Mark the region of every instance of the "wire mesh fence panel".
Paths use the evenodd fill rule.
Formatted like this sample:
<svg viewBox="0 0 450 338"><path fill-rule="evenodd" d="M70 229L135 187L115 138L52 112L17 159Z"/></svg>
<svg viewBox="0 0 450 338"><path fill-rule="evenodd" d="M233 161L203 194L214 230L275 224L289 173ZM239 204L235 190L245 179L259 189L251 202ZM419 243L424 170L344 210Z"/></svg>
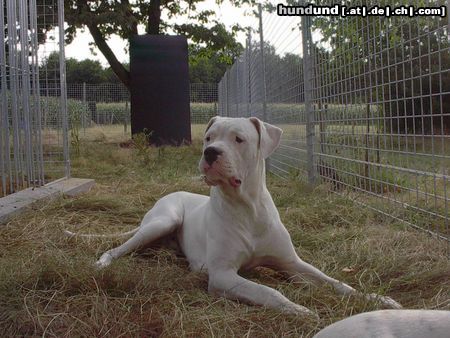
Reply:
<svg viewBox="0 0 450 338"><path fill-rule="evenodd" d="M127 130L130 118L130 95L128 89L123 85L119 83L106 83L92 84L83 83L79 84L67 84L68 107L68 111L71 127L73 129L84 129L95 126L104 125L123 124L125 132Z"/></svg>
<svg viewBox="0 0 450 338"><path fill-rule="evenodd" d="M216 83L191 83L190 86L190 98L191 120L191 124L206 124L213 116L217 115L218 109L218 88Z"/></svg>
<svg viewBox="0 0 450 338"><path fill-rule="evenodd" d="M123 124L125 132L128 132L128 126L130 122L130 94L127 88L121 83L102 83L96 84L80 83L82 84L73 83L67 85L68 105L68 112L71 126L80 128L84 130L89 127L98 126ZM211 117L217 115L218 107L218 93L217 84L211 83L195 83L190 85L190 96L191 122L194 124L204 124L208 122Z"/></svg>
<svg viewBox="0 0 450 338"><path fill-rule="evenodd" d="M0 117L0 197L31 186L39 186L51 180L70 175L70 166L68 154L67 131L67 118L65 107L64 71L64 56L63 33L57 28L63 25L63 1L15 0L0 0L0 88L1 92Z"/></svg>
<svg viewBox="0 0 450 338"><path fill-rule="evenodd" d="M247 37L255 46L258 39L263 40L263 58L257 47L248 49L226 73L219 85L219 113L224 116L264 116L266 120L281 127L284 131L280 148L270 159L270 169L274 174L284 177L297 177L311 183L316 181L328 184L330 190L349 197L361 204L403 222L449 240L450 96L450 54L448 18L437 15L421 16L396 15L388 18L384 16L276 16L274 7L266 6L266 10L260 15L262 28L255 26L253 36ZM247 98L239 98L240 103L250 101L249 110L241 111L233 106L237 99L236 92L245 93L239 85L249 78L249 87L262 89L249 92ZM370 0L341 2L347 7L364 6L368 9L384 5ZM447 5L444 0L429 1L426 6L441 9ZM249 65L247 74L236 72L237 66L245 59ZM425 4L419 0L409 4L416 10ZM262 93L261 100L255 100L253 92ZM321 0L320 5L335 5Z"/></svg>
<svg viewBox="0 0 450 338"><path fill-rule="evenodd" d="M44 171L48 181L70 175L69 146L68 132L69 126L67 111L67 98L65 76L64 23L64 0L36 0L36 18L38 41L38 60L39 66L37 70L39 81L41 119Z"/></svg>
<svg viewBox="0 0 450 338"><path fill-rule="evenodd" d="M306 159L307 155L306 146L306 125L303 78L302 37L299 17L281 18L274 13L261 10L259 23L248 36L245 51L232 67L228 70L220 83L219 103L221 115L233 117L242 116L255 116L280 127L284 130L280 147L270 158L270 169L274 174L284 177L295 177L304 178L308 176L299 174L307 171ZM244 63L245 67L238 67Z"/></svg>
<svg viewBox="0 0 450 338"><path fill-rule="evenodd" d="M299 17L280 18L274 13L264 13L263 18L264 50L267 111L267 120L283 129L282 140L279 148L270 159L270 170L278 176L303 179L307 179L306 116L304 98L303 55L302 42Z"/></svg>
<svg viewBox="0 0 450 338"><path fill-rule="evenodd" d="M327 34L313 40L314 65L313 102L319 137L316 143L316 166L321 177L332 182L334 189L340 193L347 189L358 202L412 225L449 239L448 186L450 159L450 62L447 18L436 16L394 16L388 19L380 16L344 18L335 17L323 18L312 23L312 30L324 32L330 27L335 27L334 37ZM369 8L377 4L369 0L358 3ZM433 1L428 5L445 6L444 1ZM419 8L423 2L415 1L409 4Z"/></svg>

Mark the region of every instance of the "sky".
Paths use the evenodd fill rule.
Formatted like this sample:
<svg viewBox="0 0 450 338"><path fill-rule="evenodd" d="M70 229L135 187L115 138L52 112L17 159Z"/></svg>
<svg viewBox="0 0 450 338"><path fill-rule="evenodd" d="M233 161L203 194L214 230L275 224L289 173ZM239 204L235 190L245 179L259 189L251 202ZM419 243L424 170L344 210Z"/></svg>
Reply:
<svg viewBox="0 0 450 338"><path fill-rule="evenodd" d="M216 17L219 21L224 23L228 28L237 23L244 27L248 26L257 27L258 22L256 18L251 15L252 10L247 6L240 8L233 7L227 0L222 5L218 6L214 0L207 0L197 5L199 10L211 9L216 12ZM99 60L104 67L108 65L106 60L98 49L94 48L94 55L91 51L89 44L93 40L87 28L84 32L78 31L77 36L71 44L66 46L65 53L67 58L74 58L80 60L86 59ZM117 57L121 62L129 62L129 55L125 50L128 44L118 36L112 36L107 42ZM237 38L240 43L245 44L245 34L241 33ZM177 23L189 22L189 18L184 17L182 18L177 18ZM144 28L139 26L139 34L144 33Z"/></svg>

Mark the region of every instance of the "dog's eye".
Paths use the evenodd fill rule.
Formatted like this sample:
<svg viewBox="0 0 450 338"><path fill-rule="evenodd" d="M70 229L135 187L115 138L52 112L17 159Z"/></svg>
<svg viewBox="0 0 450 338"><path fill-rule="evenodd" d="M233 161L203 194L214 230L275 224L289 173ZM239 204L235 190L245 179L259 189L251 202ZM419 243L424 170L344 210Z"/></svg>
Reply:
<svg viewBox="0 0 450 338"><path fill-rule="evenodd" d="M209 136L205 138L206 142L209 142L210 141L210 137Z"/></svg>
<svg viewBox="0 0 450 338"><path fill-rule="evenodd" d="M241 143L245 141L240 138L236 136L236 141L237 143Z"/></svg>

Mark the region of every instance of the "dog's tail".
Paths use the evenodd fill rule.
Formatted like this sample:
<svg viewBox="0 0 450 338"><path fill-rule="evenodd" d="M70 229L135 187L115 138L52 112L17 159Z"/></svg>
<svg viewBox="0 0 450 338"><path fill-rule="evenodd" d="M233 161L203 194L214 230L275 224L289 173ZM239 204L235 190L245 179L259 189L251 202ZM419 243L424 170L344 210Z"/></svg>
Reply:
<svg viewBox="0 0 450 338"><path fill-rule="evenodd" d="M122 233L106 234L78 234L64 229L64 233L68 236L73 237L94 238L113 238L128 237L134 234L138 231L139 227L136 228L127 232Z"/></svg>

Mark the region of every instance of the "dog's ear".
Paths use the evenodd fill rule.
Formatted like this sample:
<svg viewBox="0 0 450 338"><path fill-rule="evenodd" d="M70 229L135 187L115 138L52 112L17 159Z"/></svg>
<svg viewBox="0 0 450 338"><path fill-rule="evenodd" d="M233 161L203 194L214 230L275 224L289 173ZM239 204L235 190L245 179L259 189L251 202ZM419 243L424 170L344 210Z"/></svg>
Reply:
<svg viewBox="0 0 450 338"><path fill-rule="evenodd" d="M214 122L216 122L219 118L219 116L216 116L212 117L208 123L206 128L205 133L207 132Z"/></svg>
<svg viewBox="0 0 450 338"><path fill-rule="evenodd" d="M283 131L279 128L270 124L266 123L255 117L250 117L249 119L255 126L258 132L259 136L259 142L261 153L264 159L268 158L278 147L281 140L281 136Z"/></svg>

